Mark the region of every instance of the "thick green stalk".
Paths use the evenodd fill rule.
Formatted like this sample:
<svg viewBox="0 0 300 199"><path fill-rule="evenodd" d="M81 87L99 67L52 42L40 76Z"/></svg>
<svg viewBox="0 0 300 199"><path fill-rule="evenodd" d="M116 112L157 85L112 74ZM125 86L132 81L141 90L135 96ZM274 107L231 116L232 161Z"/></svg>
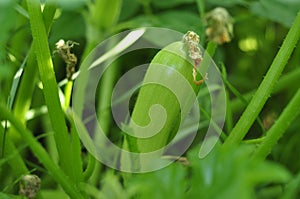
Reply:
<svg viewBox="0 0 300 199"><path fill-rule="evenodd" d="M24 70L23 74L14 103L14 107L13 111L16 116L25 124L25 115L27 111L28 111L30 107L33 90L36 82L32 80L36 73L36 62L34 53L33 48L31 48L29 54L27 61L26 69ZM5 144L5 156L6 156L12 153L16 153L16 155L11 158L9 158L8 162L11 167L18 176L24 174L28 172L28 170L24 162L10 138L11 136L14 137L18 134L13 127L9 131L9 137L6 137ZM48 33L56 10L56 6L46 4L43 14L45 25Z"/></svg>
<svg viewBox="0 0 300 199"><path fill-rule="evenodd" d="M29 130L18 120L14 117L14 116L4 105L0 104L0 108L1 116L10 121L10 122L16 129L21 135L23 139L28 145L33 153L50 173L54 178L63 188L70 196L71 198L78 199L82 199L84 198L78 190L76 186L72 180L67 176L66 176L60 168L52 161L48 154L38 141L37 141Z"/></svg>
<svg viewBox="0 0 300 199"><path fill-rule="evenodd" d="M27 62L26 69L23 74L15 101L14 106L14 113L20 118L22 122L25 122L25 115L27 111L28 111L30 107L33 90L35 85L35 81L33 81L33 77L35 77L37 70L36 63L35 52L33 48L31 48L29 54ZM53 5L46 4L43 13L43 17L46 31L49 33L52 22L56 9L57 8Z"/></svg>
<svg viewBox="0 0 300 199"><path fill-rule="evenodd" d="M225 141L224 146L229 146L233 144L239 144L247 133L251 126L262 109L265 103L272 92L273 88L282 72L294 48L295 47L300 36L300 12L299 12L279 51L269 69L264 79L260 85L257 91L246 109L237 123L230 134L227 140Z"/></svg>
<svg viewBox="0 0 300 199"><path fill-rule="evenodd" d="M47 33L45 28L40 6L40 2L37 0L27 0L28 11L30 19L30 23L31 27L34 45L33 46L35 50L39 71L40 77L43 84L43 91L51 122L53 128L55 133L54 135L59 155L59 160L61 164L63 170L69 175L72 170L72 165L70 164L71 160L70 156L71 152L70 139L61 105L59 100L57 83L55 77L51 55L49 48L48 43Z"/></svg>
<svg viewBox="0 0 300 199"><path fill-rule="evenodd" d="M282 113L278 119L275 123L267 133L264 140L263 141L259 146L255 152L253 157L263 159L267 157L267 156L271 151L274 146L285 132L288 127L293 120L300 112L300 89L299 89L287 106Z"/></svg>

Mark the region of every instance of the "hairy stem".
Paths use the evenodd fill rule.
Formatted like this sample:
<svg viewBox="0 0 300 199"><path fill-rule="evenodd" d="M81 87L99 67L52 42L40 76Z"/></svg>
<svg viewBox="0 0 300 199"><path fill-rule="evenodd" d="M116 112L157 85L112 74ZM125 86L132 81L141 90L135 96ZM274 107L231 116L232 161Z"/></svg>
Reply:
<svg viewBox="0 0 300 199"><path fill-rule="evenodd" d="M257 91L244 112L239 120L233 129L228 138L224 144L224 146L229 146L233 144L239 144L247 133L253 123L262 109L267 100L271 93L288 60L293 51L294 47L295 47L300 36L300 12L299 12L280 49L269 69L264 79L260 85Z"/></svg>
<svg viewBox="0 0 300 199"><path fill-rule="evenodd" d="M300 89L299 89L287 106L282 113L278 119L275 123L267 133L264 140L263 141L259 146L255 152L254 155L255 158L265 159L267 156L271 151L274 146L285 132L288 127L293 120L300 112Z"/></svg>

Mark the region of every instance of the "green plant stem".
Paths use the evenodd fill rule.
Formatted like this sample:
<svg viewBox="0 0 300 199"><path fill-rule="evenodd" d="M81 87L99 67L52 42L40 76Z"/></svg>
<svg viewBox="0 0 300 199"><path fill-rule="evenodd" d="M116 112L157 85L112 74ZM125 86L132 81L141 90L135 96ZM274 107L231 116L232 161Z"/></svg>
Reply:
<svg viewBox="0 0 300 199"><path fill-rule="evenodd" d="M207 45L206 50L211 57L212 59L214 55L217 48L217 44L211 41L209 41Z"/></svg>
<svg viewBox="0 0 300 199"><path fill-rule="evenodd" d="M282 76L278 81L272 92L273 93L275 94L280 92L287 88L292 87L290 86L295 85L295 83L300 77L300 69L299 67L294 70ZM231 107L233 112L236 112L240 110L246 106L251 99L255 92L256 91L251 91L242 95L242 99L241 97L237 95L237 98L233 99L231 103Z"/></svg>
<svg viewBox="0 0 300 199"><path fill-rule="evenodd" d="M111 123L111 98L113 91L115 81L117 77L118 71L118 63L114 62L112 63L111 63L109 67L104 74L101 80L101 84L100 91L97 98L99 102L97 110L98 119L100 123L101 127L106 135L110 135ZM99 174L101 170L102 166L101 164L97 162L98 163L94 164L94 169L99 170L95 172L95 173ZM107 60L108 63L113 60ZM88 163L94 163L92 162L88 161L90 162ZM88 176L87 174L86 177Z"/></svg>
<svg viewBox="0 0 300 199"><path fill-rule="evenodd" d="M257 91L244 112L239 120L228 137L224 144L225 147L235 144L239 144L247 133L256 118L262 109L264 105L271 93L274 86L285 66L294 48L295 47L300 36L300 12L299 12L280 49L269 69L264 79L260 85Z"/></svg>
<svg viewBox="0 0 300 199"><path fill-rule="evenodd" d="M119 16L121 10L122 0L102 0L100 1L96 1L93 3L89 4L89 12L85 14L85 19L87 26L86 34L87 36L88 44L87 44L82 57L85 58L98 43L101 42L114 26L118 20ZM109 127L111 123L110 115L110 111L104 110L102 109L109 107L110 109L110 95L113 89L113 83L115 79L116 75L116 69L108 70L108 73L105 74L101 84L101 90L98 96L99 103L97 111L101 125L105 132L109 132ZM89 158L87 169L86 169L83 175L85 180L89 179L92 184L98 183L101 169L103 166L92 157Z"/></svg>
<svg viewBox="0 0 300 199"><path fill-rule="evenodd" d="M150 4L151 0L141 0L141 2L143 6L143 8L145 15L151 16L152 15L152 11L151 6Z"/></svg>
<svg viewBox="0 0 300 199"><path fill-rule="evenodd" d="M83 175L84 181L87 181L92 175L96 165L96 160L89 152L88 157L88 162L87 167L84 172Z"/></svg>
<svg viewBox="0 0 300 199"><path fill-rule="evenodd" d="M270 129L267 133L264 140L259 146L255 152L253 156L256 158L265 159L267 156L271 151L273 147L278 141L282 135L283 135L290 124L293 120L300 112L300 88L286 107L278 119L275 123Z"/></svg>
<svg viewBox="0 0 300 199"><path fill-rule="evenodd" d="M32 95L34 88L36 82L32 80L35 76L37 72L36 61L35 52L33 48L31 46L27 62L26 69L23 74L15 101L14 108L14 113L19 117L24 124L25 122L25 115L28 110L29 110L31 102ZM55 5L51 4L46 4L43 13L43 17L46 31L49 33L53 18L54 18L55 13L56 9Z"/></svg>
<svg viewBox="0 0 300 199"><path fill-rule="evenodd" d="M18 120L13 116L13 115L4 105L0 104L0 108L1 116L10 121L10 122L16 129L21 135L23 139L29 146L32 152L39 160L44 166L51 174L54 178L64 189L71 197L71 198L78 199L82 199L84 198L81 194L76 187L76 186L70 178L64 174L62 170L52 161L48 154L45 150L34 137L30 131Z"/></svg>
<svg viewBox="0 0 300 199"><path fill-rule="evenodd" d="M217 44L211 41L209 41L206 47L204 54L203 59L200 65L200 70L202 73L202 75L208 70L211 60L213 57L215 53L217 46ZM208 73L208 77L209 79L209 75Z"/></svg>
<svg viewBox="0 0 300 199"><path fill-rule="evenodd" d="M226 131L229 132L232 130L233 126L233 115L231 107L231 102L229 98L229 92L226 88L226 117L225 123ZM222 70L222 78L225 83L226 84L225 85L229 86L226 83L227 81L228 83L227 79L227 75L226 68L224 64L221 64Z"/></svg>
<svg viewBox="0 0 300 199"><path fill-rule="evenodd" d="M58 89L53 68L53 65L49 48L48 43L47 35L43 20L40 6L40 2L37 0L27 0L27 4L34 45L33 46L35 50L37 59L40 77L43 84L43 91L50 118L51 123L54 130L54 135L56 143L58 149L59 159L62 169L70 176L70 171L72 171L72 165L69 163L71 162L70 153L71 146L70 145L70 137L69 137L65 119L59 99L58 93Z"/></svg>
<svg viewBox="0 0 300 199"><path fill-rule="evenodd" d="M205 0L196 0L198 12L199 12L199 16L201 21L204 22L205 20L205 7L206 3ZM206 36L205 33L205 27L203 24L200 29L200 33L199 31L200 37L200 44L203 45L204 45Z"/></svg>
<svg viewBox="0 0 300 199"><path fill-rule="evenodd" d="M200 15L200 18L203 19L204 19L205 15L205 0L196 0L198 11Z"/></svg>
<svg viewBox="0 0 300 199"><path fill-rule="evenodd" d="M223 80L228 89L236 96L246 105L248 105L248 102L246 98L241 94L239 92L228 80L223 77ZM230 107L229 104L227 107L230 111L231 112L230 117L227 111L226 119L227 120L227 119L232 120L232 107L229 97L228 97L227 98L228 102L226 103L230 103ZM264 127L262 122L260 118L258 117L257 116L256 120L260 127L263 134L265 134L265 127ZM227 125L227 121L226 120L226 122ZM227 95L228 96L228 93Z"/></svg>
<svg viewBox="0 0 300 199"><path fill-rule="evenodd" d="M253 139L245 140L244 139L243 143L248 144L254 144L252 145L256 144L254 145L261 144L262 143L265 138L266 137L262 137Z"/></svg>
<svg viewBox="0 0 300 199"><path fill-rule="evenodd" d="M121 9L122 1L123 0L102 0L100 1L95 1L92 3L88 4L88 7L89 11L85 13L84 14L85 19L87 27L86 30L87 44L83 54L82 58L84 58L90 53L93 48L101 42L104 38L113 28L117 21L118 21Z"/></svg>
<svg viewBox="0 0 300 199"><path fill-rule="evenodd" d="M22 77L14 103L13 113L21 120L24 125L26 121L25 116L26 112L29 110L31 102L32 95L35 83L32 79L35 75L37 70L36 69L36 61L34 52L33 48L30 48L28 57L27 62L26 68L23 73ZM17 133L13 127L9 131L9 137L6 137L5 146L6 150L4 154L6 156L12 153L17 153L14 157L8 159L8 163L16 174L19 175L24 174L29 172L23 160L19 154L11 138L16 138ZM55 5L46 4L44 9L43 16L45 24L45 28L47 29L47 32L49 32L51 25L56 9Z"/></svg>
<svg viewBox="0 0 300 199"><path fill-rule="evenodd" d="M71 131L71 139L72 137L71 144L71 151L70 155L71 161L73 163L69 164L73 166L71 168L72 170L72 180L78 184L83 181L83 172L81 154L81 143L79 137L74 121L72 117L71 118L69 121L70 121Z"/></svg>
<svg viewBox="0 0 300 199"><path fill-rule="evenodd" d="M211 120L211 123L216 132L219 134L222 140L226 140L227 136L218 125L215 121ZM204 109L200 107L201 113L205 116L208 121L209 119L210 121L211 117Z"/></svg>
<svg viewBox="0 0 300 199"><path fill-rule="evenodd" d="M70 105L70 103L72 92L73 81L68 81L66 85L65 86L64 92L65 100L64 107L64 111L68 110L67 109Z"/></svg>

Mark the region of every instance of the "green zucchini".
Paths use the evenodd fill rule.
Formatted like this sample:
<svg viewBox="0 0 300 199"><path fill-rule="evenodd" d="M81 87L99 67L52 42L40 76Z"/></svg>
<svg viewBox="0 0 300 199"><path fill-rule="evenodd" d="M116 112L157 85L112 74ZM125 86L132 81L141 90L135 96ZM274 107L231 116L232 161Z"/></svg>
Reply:
<svg viewBox="0 0 300 199"><path fill-rule="evenodd" d="M151 62L143 81L143 85L140 89L131 117L129 128L134 136L127 135L127 145L130 151L143 153L148 152L155 151L162 148L169 143L176 134L182 119L187 115L195 101L195 97L200 89L199 85L195 84L193 77L194 61L190 56L189 47L185 41L179 41L170 44L158 52ZM180 102L184 106L180 107ZM163 81L164 85L159 84ZM174 94L174 90L176 90L176 95ZM159 108L158 105L162 106Z"/></svg>

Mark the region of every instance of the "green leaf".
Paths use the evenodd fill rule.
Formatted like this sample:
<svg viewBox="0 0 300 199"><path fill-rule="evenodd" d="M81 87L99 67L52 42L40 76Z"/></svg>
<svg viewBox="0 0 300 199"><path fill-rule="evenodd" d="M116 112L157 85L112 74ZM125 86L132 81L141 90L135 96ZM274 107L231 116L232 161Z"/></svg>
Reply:
<svg viewBox="0 0 300 199"><path fill-rule="evenodd" d="M120 13L120 21L122 21L128 19L138 12L138 11L140 7L140 3L136 0L123 0L122 5L122 7Z"/></svg>
<svg viewBox="0 0 300 199"><path fill-rule="evenodd" d="M94 28L106 30L115 24L119 17L121 5L121 0L103 0L99 1L96 1L93 3L89 5L88 23L95 27Z"/></svg>
<svg viewBox="0 0 300 199"><path fill-rule="evenodd" d="M83 17L79 14L75 12L64 11L60 17L60 18L56 20L53 24L51 32L55 33L57 34L52 34L50 37L50 43L55 43L60 39L71 40L75 40L75 42L77 38L84 37L85 33L85 28L84 21Z"/></svg>
<svg viewBox="0 0 300 199"><path fill-rule="evenodd" d="M12 199L10 196L4 193L0 192L0 198L3 199Z"/></svg>
<svg viewBox="0 0 300 199"><path fill-rule="evenodd" d="M195 13L187 11L168 11L157 15L157 18L160 22L162 27L164 27L179 31L184 33L190 30L193 30L200 34L199 31L201 27L202 23L200 17Z"/></svg>
<svg viewBox="0 0 300 199"><path fill-rule="evenodd" d="M154 0L150 3L153 3L154 6L160 8L168 8L180 5L193 3L196 1L194 0Z"/></svg>
<svg viewBox="0 0 300 199"><path fill-rule="evenodd" d="M101 193L102 193L104 197L102 198L107 199L114 198L123 199L129 198L125 196L127 195L125 191L122 187L121 183L119 181L118 177L113 174L109 172L107 172L101 183L102 185Z"/></svg>
<svg viewBox="0 0 300 199"><path fill-rule="evenodd" d="M0 22L1 26L0 43L0 61L2 61L2 59L5 59L7 55L5 54L7 53L5 49L6 44L8 40L11 36L11 32L10 32L14 27L16 22L17 16L17 14L14 9L15 3L14 1L6 1L2 2L1 0L0 7Z"/></svg>
<svg viewBox="0 0 300 199"><path fill-rule="evenodd" d="M209 0L208 3L213 5L220 6L228 7L236 5L246 5L248 4L246 0L221 0L223 1L217 0Z"/></svg>
<svg viewBox="0 0 300 199"><path fill-rule="evenodd" d="M197 158L198 151L195 150L188 154L192 165L191 182L191 187L188 193L189 198L196 198L200 195L204 199L208 199L212 198L217 199L224 199L241 198L246 199L255 198L254 191L257 186L267 183L285 183L291 178L290 174L283 168L273 163L255 160L249 158L252 151L251 148L245 147L233 148L227 149L219 147L214 149L209 155L202 159Z"/></svg>
<svg viewBox="0 0 300 199"><path fill-rule="evenodd" d="M145 16L141 15L141 16L134 17L134 18L128 21L118 24L116 27L117 30L130 29L141 27L161 26L159 20L154 17Z"/></svg>
<svg viewBox="0 0 300 199"><path fill-rule="evenodd" d="M250 8L252 12L253 13L257 15L268 19L279 23L287 27L290 27L297 14L297 13L300 8L300 1L294 0L290 0L283 2L279 0L261 0L258 2L254 2L252 3Z"/></svg>
<svg viewBox="0 0 300 199"><path fill-rule="evenodd" d="M67 194L61 190L40 190L40 195L41 195L43 199L52 199L54 198L67 199L69 198Z"/></svg>
<svg viewBox="0 0 300 199"><path fill-rule="evenodd" d="M144 174L134 175L129 181L128 185L127 190L136 190L135 194L139 196L138 198L149 199L161 199L170 198L179 199L186 198L185 195L187 185L186 174L186 168L178 164L174 164L161 170L150 173Z"/></svg>
<svg viewBox="0 0 300 199"><path fill-rule="evenodd" d="M54 4L58 3L59 6L65 9L74 9L84 6L87 2L87 0L75 0L69 1L71 0L62 0L56 1L58 0L47 0L48 3L54 3Z"/></svg>

